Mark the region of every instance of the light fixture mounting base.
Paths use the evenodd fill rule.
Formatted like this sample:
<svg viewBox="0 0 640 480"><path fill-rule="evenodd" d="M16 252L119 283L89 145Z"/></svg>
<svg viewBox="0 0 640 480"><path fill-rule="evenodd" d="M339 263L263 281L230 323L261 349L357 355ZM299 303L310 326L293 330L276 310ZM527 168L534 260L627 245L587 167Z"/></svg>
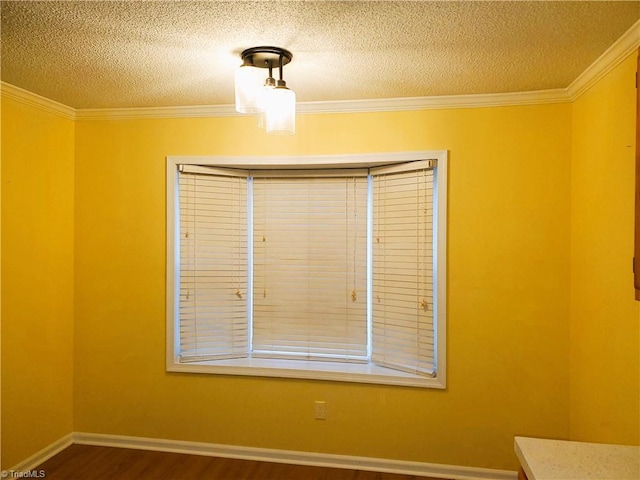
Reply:
<svg viewBox="0 0 640 480"><path fill-rule="evenodd" d="M286 65L291 62L293 57L292 53L285 49L279 47L267 46L261 46L259 47L254 47L244 50L241 54L241 58L245 64L250 64L256 67L263 68L277 68ZM282 66L280 63L282 60Z"/></svg>

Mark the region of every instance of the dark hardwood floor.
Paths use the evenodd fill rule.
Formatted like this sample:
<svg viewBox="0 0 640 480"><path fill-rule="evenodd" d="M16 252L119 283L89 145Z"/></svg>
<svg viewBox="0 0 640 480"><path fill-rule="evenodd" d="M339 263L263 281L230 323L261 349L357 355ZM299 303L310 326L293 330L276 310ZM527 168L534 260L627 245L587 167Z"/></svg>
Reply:
<svg viewBox="0 0 640 480"><path fill-rule="evenodd" d="M430 480L426 477L323 467L316 467L214 457L129 449L80 445L72 445L33 470L37 473L43 472L45 480L216 480L426 480Z"/></svg>

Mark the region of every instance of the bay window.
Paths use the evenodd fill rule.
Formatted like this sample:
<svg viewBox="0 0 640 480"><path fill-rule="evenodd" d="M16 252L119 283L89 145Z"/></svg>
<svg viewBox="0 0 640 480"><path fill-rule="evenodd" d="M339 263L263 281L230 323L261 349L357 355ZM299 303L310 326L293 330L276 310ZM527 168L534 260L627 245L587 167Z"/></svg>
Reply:
<svg viewBox="0 0 640 480"><path fill-rule="evenodd" d="M307 378L445 388L445 347L446 151L359 156L309 157L294 159L169 157L167 164L167 369L173 371Z"/></svg>

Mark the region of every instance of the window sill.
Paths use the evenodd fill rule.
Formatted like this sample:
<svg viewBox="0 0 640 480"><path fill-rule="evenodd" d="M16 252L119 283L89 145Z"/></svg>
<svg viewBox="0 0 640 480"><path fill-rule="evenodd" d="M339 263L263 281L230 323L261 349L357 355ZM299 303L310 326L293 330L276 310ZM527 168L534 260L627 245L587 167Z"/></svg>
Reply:
<svg viewBox="0 0 640 480"><path fill-rule="evenodd" d="M442 389L446 388L444 378L434 377L426 377L368 364L302 361L290 360L242 358L188 363L168 362L167 371L172 372L201 373L208 374L289 378L389 385Z"/></svg>

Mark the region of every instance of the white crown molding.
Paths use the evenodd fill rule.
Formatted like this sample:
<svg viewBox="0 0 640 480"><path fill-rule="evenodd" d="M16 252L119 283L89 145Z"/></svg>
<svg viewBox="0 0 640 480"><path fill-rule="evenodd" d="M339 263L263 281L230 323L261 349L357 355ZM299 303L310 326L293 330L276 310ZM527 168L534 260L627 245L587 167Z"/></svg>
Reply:
<svg viewBox="0 0 640 480"><path fill-rule="evenodd" d="M577 99L608 73L612 70L640 46L640 20L639 20L629 29L581 74L566 89L571 102Z"/></svg>
<svg viewBox="0 0 640 480"><path fill-rule="evenodd" d="M298 102L297 107L297 114L323 114L410 111L436 109L469 108L557 103L565 103L570 101L565 89L555 89L541 91L440 96L426 97L412 97L343 101L311 102ZM75 116L79 120L115 120L153 118L226 117L245 116L236 112L233 105L212 106L160 107L107 109L78 109Z"/></svg>
<svg viewBox="0 0 640 480"><path fill-rule="evenodd" d="M416 111L434 109L472 108L529 105L573 102L590 88L640 46L640 19L566 88L523 92L415 97L319 102L302 102L297 104L297 113L302 114L359 113L406 111ZM2 94L28 104L73 120L120 120L131 119L229 117L240 116L231 105L155 107L88 109L76 109L51 100L5 82L1 82L1 90Z"/></svg>
<svg viewBox="0 0 640 480"><path fill-rule="evenodd" d="M460 480L515 480L518 474L513 471L446 465L352 456L259 448L173 440L115 435L84 433L74 433L72 442L77 444L158 451L175 453L240 459L321 467L350 469L441 478L454 478Z"/></svg>
<svg viewBox="0 0 640 480"><path fill-rule="evenodd" d="M301 102L297 104L297 114L327 114L414 111L434 109L470 108L565 103L571 101L565 89L553 89L540 91L438 96L426 97L408 97L343 101L311 102ZM233 105L191 106L123 108L87 109L74 109L3 82L2 93L12 98L74 120L120 120L174 118L211 118L244 116L236 112Z"/></svg>
<svg viewBox="0 0 640 480"><path fill-rule="evenodd" d="M230 117L241 116L241 114L237 113L233 105L202 105L200 106L180 106L158 107L116 108L94 109L76 109L76 118L79 120L116 120L137 119L170 118L179 118Z"/></svg>
<svg viewBox="0 0 640 480"><path fill-rule="evenodd" d="M58 115L70 120L76 120L76 110L73 108L13 85L5 82L0 82L0 92L2 95L28 105L33 106L50 113Z"/></svg>
<svg viewBox="0 0 640 480"><path fill-rule="evenodd" d="M564 103L570 101L565 89L551 89L538 91L485 94L451 95L424 97L408 97L360 100L328 102L314 102L298 103L297 108L297 113L308 113L312 114L327 113L358 113L379 112L410 111L436 109L469 108L525 105L555 103Z"/></svg>

